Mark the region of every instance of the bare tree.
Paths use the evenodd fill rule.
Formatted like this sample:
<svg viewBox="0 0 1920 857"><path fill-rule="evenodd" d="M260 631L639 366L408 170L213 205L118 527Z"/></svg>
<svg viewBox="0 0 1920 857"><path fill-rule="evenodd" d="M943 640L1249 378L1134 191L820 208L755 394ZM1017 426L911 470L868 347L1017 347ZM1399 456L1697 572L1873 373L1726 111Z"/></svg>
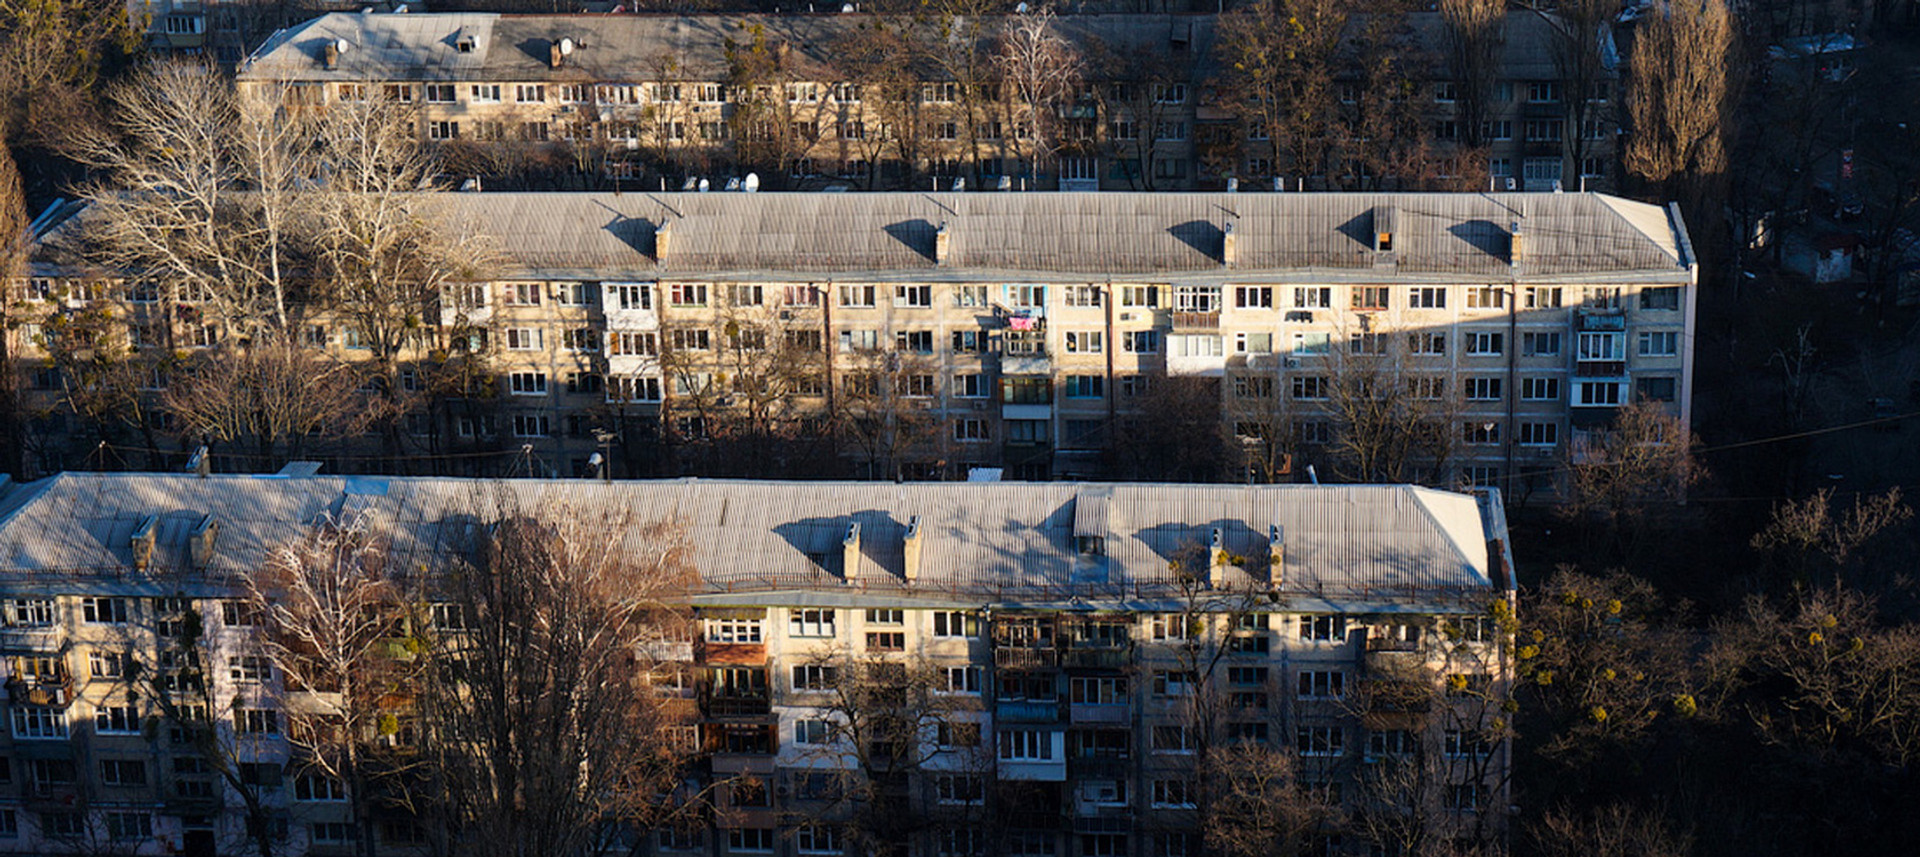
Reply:
<svg viewBox="0 0 1920 857"><path fill-rule="evenodd" d="M1563 179L1567 188L1575 187L1584 170L1582 166L1594 143L1586 131L1590 123L1604 128L1607 110L1617 93L1601 94L1599 87L1610 79L1609 59L1612 23L1620 5L1612 0L1567 0L1556 5L1552 13L1536 10L1552 30L1552 49L1555 68L1564 88L1562 99L1568 106L1563 137L1567 142Z"/></svg>
<svg viewBox="0 0 1920 857"><path fill-rule="evenodd" d="M319 521L307 537L273 548L262 571L245 579L246 605L260 620L264 654L278 671L288 693L285 734L296 753L292 768L301 775L324 778L345 787L362 854L372 854L374 780L402 773L393 756L371 753L370 737L395 734L385 726L397 716L389 702L411 691L408 681L416 666L396 655L391 643L403 635L404 587L388 566L389 544L370 529L365 518Z"/></svg>
<svg viewBox="0 0 1920 857"><path fill-rule="evenodd" d="M1266 743L1240 742L1215 749L1198 768L1199 780L1212 797L1202 823L1202 837L1208 850L1223 857L1263 857L1267 855L1298 853L1305 845L1309 835L1334 818L1334 809L1302 788L1295 756Z"/></svg>
<svg viewBox="0 0 1920 857"><path fill-rule="evenodd" d="M1788 500L1775 506L1770 523L1749 542L1756 550L1775 554L1777 560L1792 567L1795 583L1811 583L1810 576L1818 558L1826 561L1836 574L1846 570L1852 558L1878 536L1912 518L1913 510L1903 502L1898 487L1883 494L1858 497L1843 515L1833 505L1834 490L1822 489L1799 501Z"/></svg>
<svg viewBox="0 0 1920 857"><path fill-rule="evenodd" d="M938 365L932 356L903 350L858 349L846 357L850 369L841 376L835 390L835 418L838 423L838 434L863 460L862 465L872 479L904 479L909 461L934 449L942 423L933 416L931 409L938 379Z"/></svg>
<svg viewBox="0 0 1920 857"><path fill-rule="evenodd" d="M1628 103L1631 128L1624 156L1628 172L1657 185L1679 176L1694 179L1720 174L1726 167L1725 141L1728 101L1728 57L1733 37L1730 13L1722 0L1680 0L1660 3L1640 18L1631 58L1633 87Z"/></svg>
<svg viewBox="0 0 1920 857"><path fill-rule="evenodd" d="M287 332L290 306L298 301L293 242L294 186L306 178L309 110L289 90L279 103L241 106L231 82L210 67L170 63L143 68L109 90L113 130L84 137L75 145L77 156L103 176L79 191L90 207L82 254L108 271L138 271L177 301L191 302L224 333L244 339L273 337Z"/></svg>
<svg viewBox="0 0 1920 857"><path fill-rule="evenodd" d="M883 175L882 162L888 151L903 166L899 178L910 181L921 157L922 142L920 84L908 30L910 24L895 23L892 19L877 16L865 26L854 28L835 40L834 52L841 75L858 88L859 104L843 105L841 139L873 167L867 181L870 189L890 177Z"/></svg>
<svg viewBox="0 0 1920 857"><path fill-rule="evenodd" d="M364 380L353 366L292 344L275 343L243 348L233 346L211 349L180 367L161 396L166 408L177 416L184 435L210 443L253 444L253 454L270 467L284 449L291 458L299 456L309 441L353 436L383 416L383 410L360 392Z"/></svg>
<svg viewBox="0 0 1920 857"><path fill-rule="evenodd" d="M1220 378L1188 375L1152 377L1145 392L1136 394L1131 412L1121 417L1125 430L1117 434L1116 454L1135 479L1202 482L1217 480L1233 458L1222 429Z"/></svg>
<svg viewBox="0 0 1920 857"><path fill-rule="evenodd" d="M1065 113L1078 94L1087 64L1077 48L1059 35L1052 10L1019 13L1006 20L995 59L1000 78L1008 84L1016 155L1030 165L1036 181L1042 175L1044 168L1066 144Z"/></svg>
<svg viewBox="0 0 1920 857"><path fill-rule="evenodd" d="M27 295L16 286L24 280L31 251L30 220L18 171L10 151L0 151L0 473L11 474L16 480L25 478L26 423L21 408L14 330L31 315L23 305ZM0 132L0 142L6 138Z"/></svg>
<svg viewBox="0 0 1920 857"><path fill-rule="evenodd" d="M427 597L463 614L460 624L428 640L419 709L458 850L470 854L575 855L588 845L604 820L648 818L655 796L674 782L688 748L674 739L683 712L652 692L647 678L657 667L670 666L658 644L664 638L687 639L691 613L682 600L696 581L682 536L672 524L580 515L555 505L523 510L511 496L501 494L494 513L444 578L430 580Z"/></svg>
<svg viewBox="0 0 1920 857"><path fill-rule="evenodd" d="M1337 105L1335 67L1341 38L1352 13L1347 5L1333 0L1260 0L1222 17L1216 49L1223 64L1219 90L1224 107L1243 116L1250 128L1270 137L1276 168L1302 176L1326 176Z"/></svg>
<svg viewBox="0 0 1920 857"><path fill-rule="evenodd" d="M1656 809L1643 809L1616 802L1583 813L1569 809L1548 811L1532 829L1531 838L1542 857L1683 857L1693 853L1693 836L1675 830L1666 814Z"/></svg>
<svg viewBox="0 0 1920 857"><path fill-rule="evenodd" d="M1461 135L1468 147L1478 148L1487 142L1486 124L1490 118L1504 50L1506 7L1504 0L1440 0L1439 9L1447 28L1449 59L1453 81L1457 85L1456 100L1459 106L1458 119Z"/></svg>
<svg viewBox="0 0 1920 857"><path fill-rule="evenodd" d="M1333 358L1332 374L1317 379L1324 387L1325 409L1332 422L1329 450L1343 478L1359 482L1411 482L1423 470L1434 478L1443 473L1458 441L1459 391L1448 388L1444 375L1427 375L1403 371L1397 358L1406 342L1397 334L1356 332L1343 349L1349 353Z"/></svg>
<svg viewBox="0 0 1920 857"><path fill-rule="evenodd" d="M1568 446L1568 466L1570 480L1569 515L1598 517L1616 534L1622 524L1635 522L1650 505L1682 501L1688 488L1703 475L1691 452L1693 437L1688 427L1657 402L1637 401L1618 409L1612 427Z"/></svg>

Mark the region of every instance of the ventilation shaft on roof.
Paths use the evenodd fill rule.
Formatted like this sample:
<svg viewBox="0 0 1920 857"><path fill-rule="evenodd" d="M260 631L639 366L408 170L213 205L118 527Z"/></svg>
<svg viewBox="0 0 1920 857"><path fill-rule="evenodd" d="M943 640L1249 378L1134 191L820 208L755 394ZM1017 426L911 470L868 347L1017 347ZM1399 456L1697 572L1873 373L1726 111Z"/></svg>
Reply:
<svg viewBox="0 0 1920 857"><path fill-rule="evenodd" d="M1276 591L1280 589L1284 582L1285 550L1282 527L1273 524L1270 528L1269 537L1269 588Z"/></svg>
<svg viewBox="0 0 1920 857"><path fill-rule="evenodd" d="M219 528L218 523L210 513L202 519L192 532L190 539L190 553L192 564L196 570L205 570L210 564L214 556Z"/></svg>
<svg viewBox="0 0 1920 857"><path fill-rule="evenodd" d="M561 68L564 64L565 58L573 53L576 44L569 38L562 38L555 41L550 42L549 57L550 67L556 69Z"/></svg>
<svg viewBox="0 0 1920 857"><path fill-rule="evenodd" d="M934 261L937 266L946 266L951 258L951 234L948 224L944 222L937 227L934 237Z"/></svg>
<svg viewBox="0 0 1920 857"><path fill-rule="evenodd" d="M903 562L903 575L906 581L910 583L918 580L924 545L924 535L921 516L910 516L904 539Z"/></svg>
<svg viewBox="0 0 1920 857"><path fill-rule="evenodd" d="M1385 253L1394 252L1394 235L1396 228L1396 208L1390 205L1380 205L1374 207L1372 214L1374 239L1373 248L1376 252Z"/></svg>
<svg viewBox="0 0 1920 857"><path fill-rule="evenodd" d="M1211 543L1209 553L1209 587L1216 590L1226 589L1227 584L1226 570L1229 565L1229 555L1224 543L1224 532L1222 528L1216 527L1211 530Z"/></svg>
<svg viewBox="0 0 1920 857"><path fill-rule="evenodd" d="M130 541L133 557L133 568L138 571L146 571L150 567L156 543L157 516L149 515L144 517L132 535Z"/></svg>
<svg viewBox="0 0 1920 857"><path fill-rule="evenodd" d="M850 583L858 578L861 561L861 526L857 521L849 524L842 546L843 578Z"/></svg>
<svg viewBox="0 0 1920 857"><path fill-rule="evenodd" d="M1524 255L1524 243L1522 229L1522 224L1516 220L1512 225L1510 235L1509 257L1510 267L1517 269L1521 266Z"/></svg>
<svg viewBox="0 0 1920 857"><path fill-rule="evenodd" d="M1227 221L1222 228L1222 251L1221 255L1223 267L1234 268L1237 263L1237 240L1234 221Z"/></svg>
<svg viewBox="0 0 1920 857"><path fill-rule="evenodd" d="M664 267L671 245L673 229L673 221L664 219L654 230L654 256L657 266Z"/></svg>

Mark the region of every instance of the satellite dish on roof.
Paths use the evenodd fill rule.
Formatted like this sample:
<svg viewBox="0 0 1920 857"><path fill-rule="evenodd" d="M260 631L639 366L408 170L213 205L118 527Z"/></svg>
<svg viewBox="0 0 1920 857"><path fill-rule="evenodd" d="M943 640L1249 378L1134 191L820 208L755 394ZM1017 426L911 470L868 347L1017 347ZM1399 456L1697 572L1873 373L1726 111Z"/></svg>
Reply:
<svg viewBox="0 0 1920 857"><path fill-rule="evenodd" d="M563 56L570 55L575 51L575 44L571 38L562 38L559 43L560 51Z"/></svg>
<svg viewBox="0 0 1920 857"><path fill-rule="evenodd" d="M705 178L701 178L698 183L697 188L699 192L704 193L709 192L710 188L710 184L709 180Z"/></svg>
<svg viewBox="0 0 1920 857"><path fill-rule="evenodd" d="M393 10L395 14L404 14L409 11L409 7L402 3Z"/></svg>
<svg viewBox="0 0 1920 857"><path fill-rule="evenodd" d="M842 7L841 12L844 14L850 14L856 11L856 5L852 3L845 3Z"/></svg>
<svg viewBox="0 0 1920 857"><path fill-rule="evenodd" d="M1022 2L1017 5L1016 10L1016 14L1025 14L1029 11L1029 7L1026 2Z"/></svg>
<svg viewBox="0 0 1920 857"><path fill-rule="evenodd" d="M369 15L373 13L374 9L370 6L366 7L362 7L360 10L360 15Z"/></svg>
<svg viewBox="0 0 1920 857"><path fill-rule="evenodd" d="M758 191L760 187L760 180L757 174L750 172L745 178L743 184L743 190L749 193L753 193Z"/></svg>
<svg viewBox="0 0 1920 857"><path fill-rule="evenodd" d="M966 181L964 177L959 177L954 179L951 186L951 190L955 192L965 191Z"/></svg>
<svg viewBox="0 0 1920 857"><path fill-rule="evenodd" d="M340 54L344 54L348 52L352 44L345 38L338 38L335 43L335 47Z"/></svg>
<svg viewBox="0 0 1920 857"><path fill-rule="evenodd" d="M727 181L725 188L726 191L733 192L739 191L741 187L741 181L739 177L730 177Z"/></svg>

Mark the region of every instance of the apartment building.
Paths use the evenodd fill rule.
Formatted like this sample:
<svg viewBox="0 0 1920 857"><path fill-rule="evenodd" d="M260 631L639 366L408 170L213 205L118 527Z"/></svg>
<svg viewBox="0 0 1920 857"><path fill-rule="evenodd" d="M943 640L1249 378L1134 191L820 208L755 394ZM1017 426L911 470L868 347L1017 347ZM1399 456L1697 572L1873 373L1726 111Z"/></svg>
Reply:
<svg viewBox="0 0 1920 857"><path fill-rule="evenodd" d="M581 475L596 452L612 458L614 475L674 474L674 459L755 431L837 439L841 472L878 478L961 478L978 466L1031 480L1129 475L1116 456L1169 384L1204 384L1233 443L1270 464L1252 478L1286 482L1317 460L1325 473L1366 384L1406 391L1420 418L1448 427L1409 478L1429 484L1504 484L1550 491L1567 448L1636 398L1665 403L1678 418L1689 419L1697 264L1678 210L1593 194L875 193L442 194L447 221L490 238L490 279L448 290L438 327L407 355L402 385L454 357L481 359L494 384L443 409L406 418L412 453L527 449L541 460L533 474ZM119 307L145 348L190 350L217 344L221 334L192 321L191 299L118 287L47 257L27 290L53 318L104 300ZM35 404L58 411L59 377L45 368L36 326L15 333ZM315 308L305 339L348 361L364 355L354 331ZM52 226L49 242L86 227L84 213Z"/></svg>
<svg viewBox="0 0 1920 857"><path fill-rule="evenodd" d="M949 188L958 180L974 188L1149 190L1222 189L1230 176L1247 186L1280 180L1314 189L1424 189L1448 181L1506 190L1609 190L1614 186L1618 60L1609 31L1595 36L1594 59L1576 84L1565 61L1570 28L1550 13L1520 10L1507 15L1478 132L1466 127L1462 74L1451 66L1451 36L1437 12L1408 14L1397 56L1411 75L1433 151L1447 153L1427 175L1387 179L1368 175L1358 133L1327 132L1337 152L1330 171L1284 164L1263 130L1212 95L1222 80L1215 52L1217 15L1067 15L1055 21L1056 34L1083 57L1083 83L1042 129L1059 158L1036 156L1032 114L1013 100L1017 82L1002 79L994 52L1008 19L963 17L940 25L939 54L914 61L917 86L872 78L846 61L879 26L908 33L920 23L861 14L791 16L327 14L273 34L239 66L239 85L263 103L310 105L381 95L420 107L420 137L461 150L514 151L519 163L538 157L689 189L705 178L716 188L757 168L770 188ZM1337 61L1339 111L1356 113L1367 96L1358 55L1363 26L1356 16Z"/></svg>
<svg viewBox="0 0 1920 857"><path fill-rule="evenodd" d="M1296 760L1295 784L1354 818L1371 809L1416 819L1436 838L1481 844L1503 841L1510 760L1504 702L1513 667L1502 623L1513 607L1512 558L1498 491L1458 494L1404 486L1238 486L1150 484L905 484L691 480L612 483L326 476L303 469L274 476L72 473L8 487L0 498L0 581L9 727L0 744L0 848L34 854L81 842L109 853L237 853L245 843L241 800L223 778L210 776L153 698L131 694L126 664L167 665L167 641L190 616L213 640L215 698L235 700L230 724L252 794L270 810L281 854L351 854L342 784L312 776L285 742L283 712L309 702L247 648L255 628L236 599L269 550L333 515L361 515L402 566L444 567L447 533L471 530L475 496L512 497L520 509L679 525L697 569L698 638L677 645L680 666L656 687L686 699L705 748L688 772L688 792L709 795L714 809L686 828L609 832L610 842L658 855L831 855L845 853L860 808L832 797L842 776L879 777L902 826L892 854L1166 857L1199 853L1200 757L1229 748L1267 748ZM894 690L926 720L913 759L863 767L835 727L855 715L834 682L855 668L879 682L928 683ZM1310 832L1318 854L1368 854L1380 832L1330 822ZM410 853L426 836L413 820L386 809L374 828L381 853Z"/></svg>

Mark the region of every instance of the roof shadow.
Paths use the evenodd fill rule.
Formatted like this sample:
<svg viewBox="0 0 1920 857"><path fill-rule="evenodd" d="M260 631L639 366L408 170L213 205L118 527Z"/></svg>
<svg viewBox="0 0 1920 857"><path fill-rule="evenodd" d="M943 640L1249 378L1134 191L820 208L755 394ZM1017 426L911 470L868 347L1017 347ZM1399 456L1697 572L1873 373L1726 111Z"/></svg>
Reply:
<svg viewBox="0 0 1920 857"><path fill-rule="evenodd" d="M935 251L935 237L938 227L924 218L893 222L883 227L884 232L930 262L937 262Z"/></svg>
<svg viewBox="0 0 1920 857"><path fill-rule="evenodd" d="M1224 233L1219 225L1206 220L1190 220L1168 228L1168 233L1178 240L1212 260L1221 261L1224 243Z"/></svg>

